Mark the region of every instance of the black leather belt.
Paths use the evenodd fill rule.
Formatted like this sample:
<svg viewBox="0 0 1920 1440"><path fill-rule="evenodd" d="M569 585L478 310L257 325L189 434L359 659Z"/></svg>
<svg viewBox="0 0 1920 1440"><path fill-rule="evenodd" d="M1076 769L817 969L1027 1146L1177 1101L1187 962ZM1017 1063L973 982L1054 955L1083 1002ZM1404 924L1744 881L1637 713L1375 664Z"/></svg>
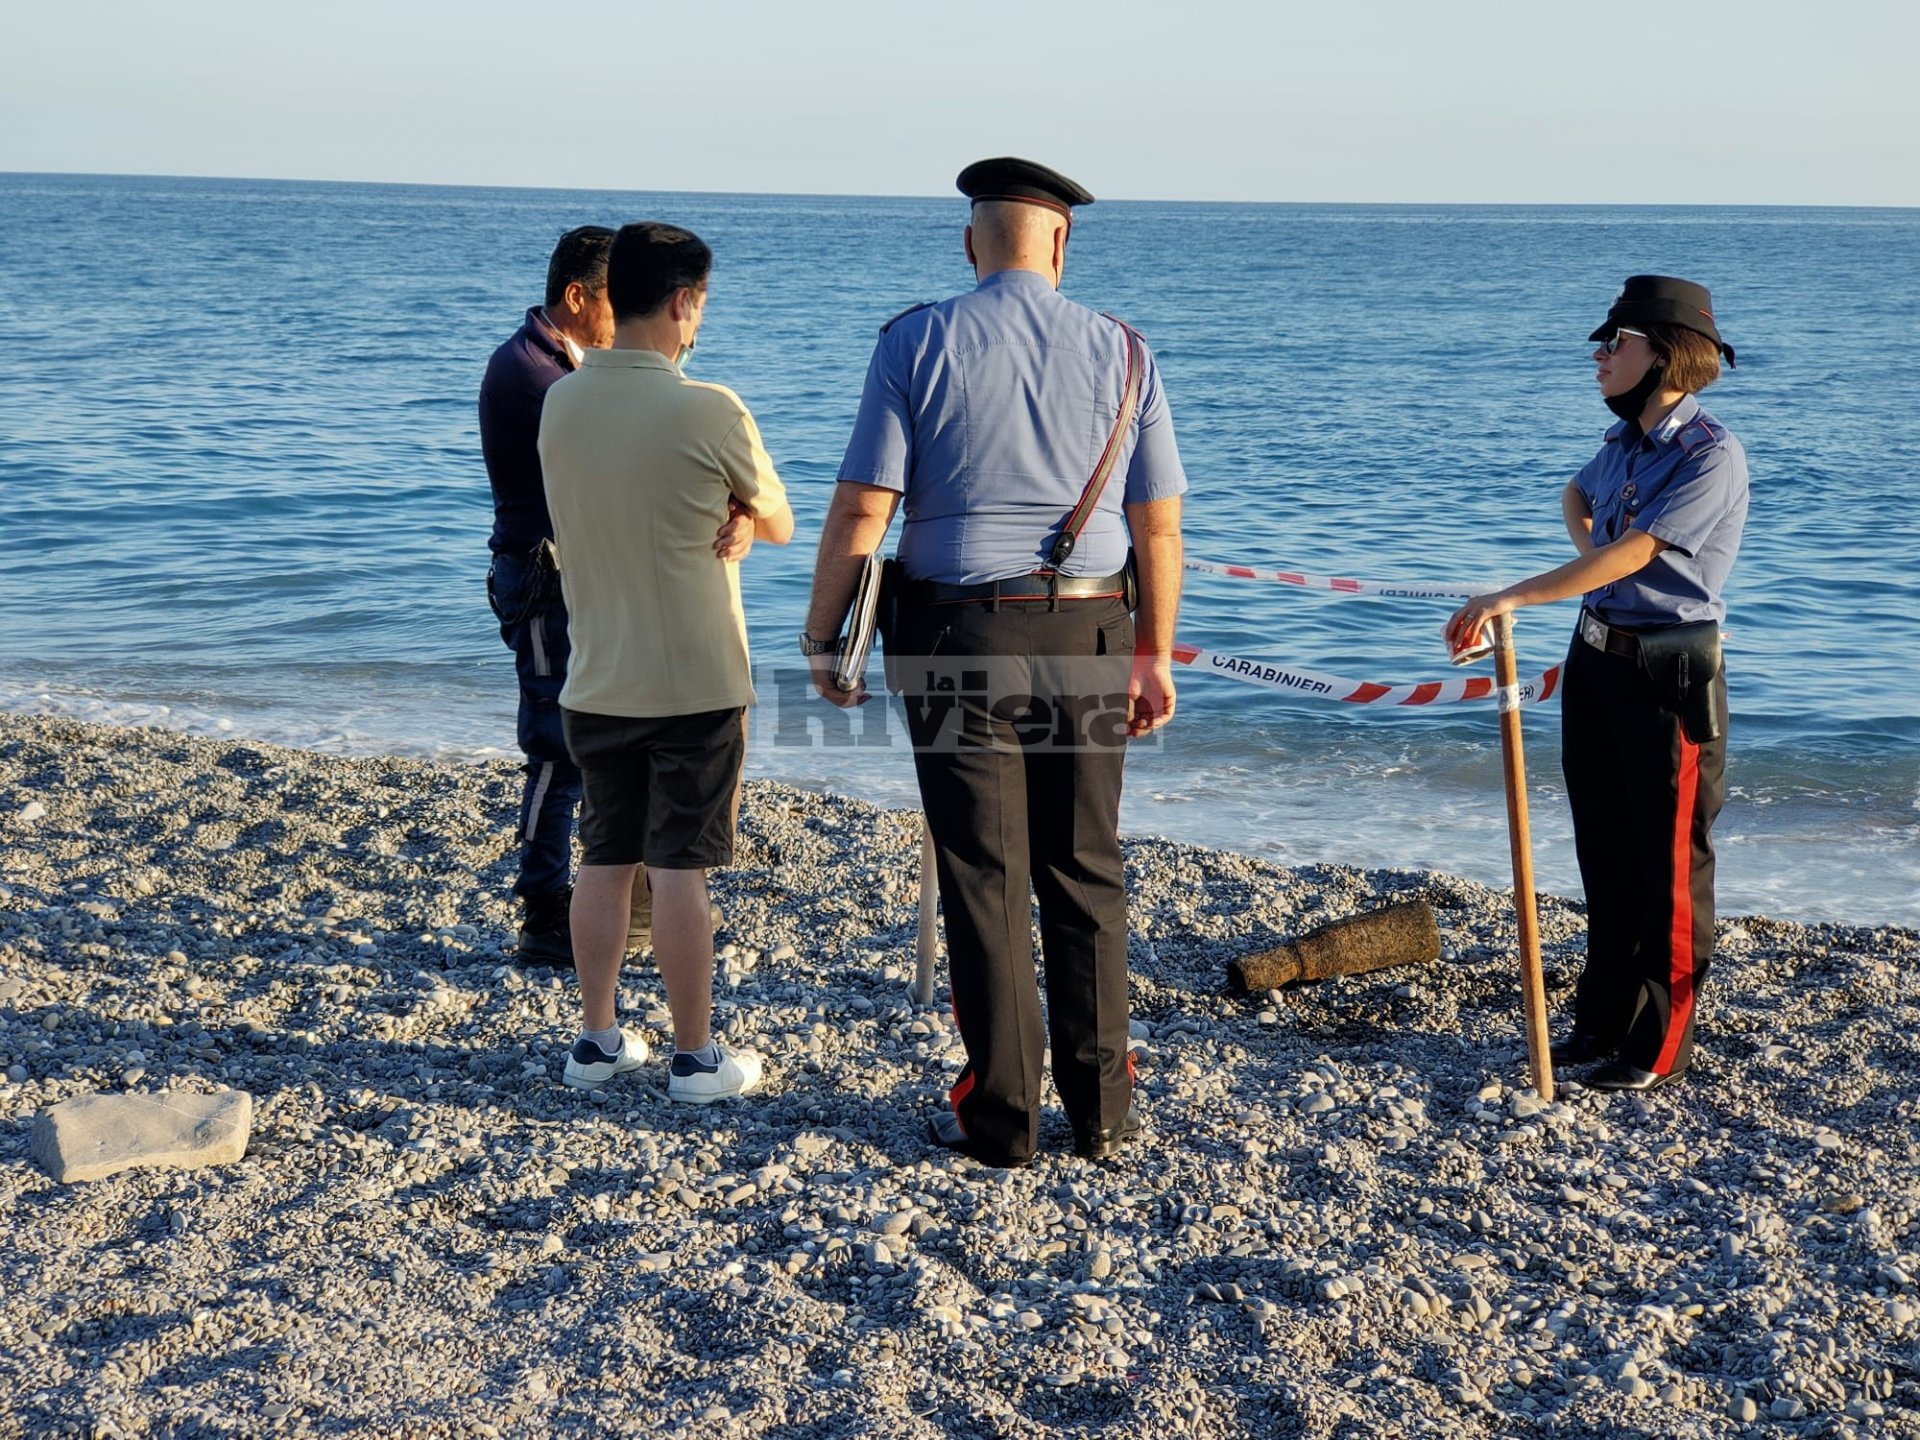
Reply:
<svg viewBox="0 0 1920 1440"><path fill-rule="evenodd" d="M964 585L925 581L910 582L909 593L911 599L926 605L1113 599L1125 598L1126 573L1122 571L1110 575L1093 577L1068 577L1039 573L1007 578L998 581Z"/></svg>
<svg viewBox="0 0 1920 1440"><path fill-rule="evenodd" d="M1585 643L1605 653L1629 659L1638 659L1640 652L1640 642L1636 633L1606 624L1590 611L1583 609L1580 616L1578 632Z"/></svg>

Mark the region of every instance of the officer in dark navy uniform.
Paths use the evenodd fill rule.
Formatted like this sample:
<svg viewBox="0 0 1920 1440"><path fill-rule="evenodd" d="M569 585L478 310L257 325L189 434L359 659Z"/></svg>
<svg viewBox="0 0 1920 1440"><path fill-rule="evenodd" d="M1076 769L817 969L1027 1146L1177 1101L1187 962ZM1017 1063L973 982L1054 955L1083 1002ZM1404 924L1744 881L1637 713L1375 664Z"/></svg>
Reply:
<svg viewBox="0 0 1920 1440"><path fill-rule="evenodd" d="M505 642L515 653L519 685L518 741L526 758L517 832L522 848L515 890L524 908L517 952L521 963L572 964L568 911L571 892L571 836L582 783L563 741L558 700L569 658L567 618L552 557L552 532L536 445L546 390L576 367L585 350L609 345L614 324L605 295L606 265L614 231L590 224L563 234L549 261L545 302L529 309L520 328L491 355L479 396L479 431L495 508L487 592Z"/></svg>
<svg viewBox="0 0 1920 1440"><path fill-rule="evenodd" d="M606 271L615 231L590 224L562 234L549 260L544 303L527 309L522 325L491 354L478 397L479 433L495 509L487 593L504 641L514 651L519 685L518 743L526 759L517 833L522 848L515 890L524 911L516 953L520 963L571 967L571 839L583 781L565 746L559 701L570 658L568 619L553 558L553 533L537 446L546 393L561 377L577 369L586 350L607 348L615 327L606 291ZM752 519L736 507L716 537L715 550L723 559L739 560L752 545ZM644 876L636 887L628 945L636 949L648 939L650 908Z"/></svg>
<svg viewBox="0 0 1920 1440"><path fill-rule="evenodd" d="M1709 833L1723 802L1727 697L1719 640L1724 588L1741 540L1748 509L1748 474L1743 447L1694 398L1735 355L1719 334L1707 288L1672 276L1630 276L1593 338L1601 396L1618 417L1597 454L1565 488L1561 506L1578 558L1556 569L1468 602L1448 622L1449 642L1471 641L1487 618L1527 605L1585 595L1563 687L1563 764L1588 911L1588 955L1576 993L1572 1034L1552 1051L1563 1064L1605 1060L1585 1081L1600 1089L1648 1091L1678 1080L1691 1062L1698 993L1709 969L1714 937L1714 854Z"/></svg>
<svg viewBox="0 0 1920 1440"><path fill-rule="evenodd" d="M1059 294L1074 208L1094 198L1066 176L1029 161L1001 157L967 166L956 183L972 204L963 243L979 284L967 294L905 312L882 329L823 533L802 650L812 660L816 689L839 705L867 698L837 689L830 675L859 570L880 547L897 506L906 512L897 556L906 579L889 651L987 676L997 663L1015 668L1028 684L1056 658L1079 666L1086 700L1105 690L1118 718L1100 735L1026 725L987 695L958 698L964 744L915 743L916 771L938 858L955 1015L969 1058L932 1137L992 1165L1022 1165L1037 1151L1042 1052L1051 1039L1053 1076L1081 1155L1105 1159L1139 1129L1127 1046L1126 897L1117 828L1126 740L1165 725L1175 708L1171 653L1181 574L1180 506L1186 484L1154 358L1134 331ZM1045 1031L1030 944L1031 906L1037 893L1046 975ZM1137 570L1138 622L1128 605Z"/></svg>

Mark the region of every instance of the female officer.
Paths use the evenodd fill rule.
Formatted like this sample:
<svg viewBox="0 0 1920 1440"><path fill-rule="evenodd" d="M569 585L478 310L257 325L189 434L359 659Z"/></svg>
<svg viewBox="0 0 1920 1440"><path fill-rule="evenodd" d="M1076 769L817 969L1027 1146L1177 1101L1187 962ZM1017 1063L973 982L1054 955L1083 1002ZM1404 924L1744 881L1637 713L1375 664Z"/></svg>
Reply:
<svg viewBox="0 0 1920 1440"><path fill-rule="evenodd" d="M1674 277L1629 277L1593 339L1600 395L1620 421L1607 431L1599 452L1564 489L1561 508L1578 557L1555 569L1470 601L1449 620L1446 638L1457 648L1473 642L1490 616L1583 594L1583 608L1564 674L1563 764L1588 912L1588 957L1576 990L1572 1034L1552 1051L1562 1064L1606 1060L1585 1082L1602 1089L1648 1091L1677 1080L1690 1065L1696 998L1712 952L1714 855L1709 832L1723 802L1727 705L1719 642L1723 588L1740 543L1748 508L1748 477L1743 448L1693 397L1719 377L1719 356L1734 364L1734 348L1720 339L1706 288Z"/></svg>

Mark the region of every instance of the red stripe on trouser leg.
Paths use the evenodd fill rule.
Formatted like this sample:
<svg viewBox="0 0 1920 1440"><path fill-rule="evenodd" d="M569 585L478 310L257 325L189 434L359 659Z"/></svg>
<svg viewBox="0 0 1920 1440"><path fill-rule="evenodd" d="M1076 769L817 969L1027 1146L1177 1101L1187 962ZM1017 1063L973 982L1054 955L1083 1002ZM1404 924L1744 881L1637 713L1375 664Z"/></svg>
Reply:
<svg viewBox="0 0 1920 1440"><path fill-rule="evenodd" d="M960 1104L974 1088L976 1076L969 1066L949 1092L949 1101L962 1135L966 1135L966 1126L960 1115Z"/></svg>
<svg viewBox="0 0 1920 1440"><path fill-rule="evenodd" d="M1690 1022L1694 996L1694 920L1692 874L1692 831L1698 781L1699 746L1682 734L1678 738L1677 792L1671 857L1672 925L1669 940L1669 1003L1665 1039L1653 1068L1656 1075L1669 1073Z"/></svg>

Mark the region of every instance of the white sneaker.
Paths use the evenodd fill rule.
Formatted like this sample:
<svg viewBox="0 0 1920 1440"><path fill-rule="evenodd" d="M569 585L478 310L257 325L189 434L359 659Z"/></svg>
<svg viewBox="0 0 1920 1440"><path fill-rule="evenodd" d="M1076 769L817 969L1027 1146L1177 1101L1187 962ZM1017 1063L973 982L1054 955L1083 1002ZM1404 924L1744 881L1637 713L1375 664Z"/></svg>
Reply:
<svg viewBox="0 0 1920 1440"><path fill-rule="evenodd" d="M597 1044L584 1036L577 1038L570 1051L563 1073L563 1083L576 1088L597 1089L614 1077L637 1069L649 1059L649 1049L645 1040L634 1030L622 1029L622 1044L615 1053L609 1054Z"/></svg>
<svg viewBox="0 0 1920 1440"><path fill-rule="evenodd" d="M756 1089L761 1082L763 1071L762 1059L753 1051L737 1050L716 1042L719 1058L717 1064L705 1065L689 1052L676 1052L671 1063L668 1087L669 1098L683 1103L706 1104L733 1098Z"/></svg>

